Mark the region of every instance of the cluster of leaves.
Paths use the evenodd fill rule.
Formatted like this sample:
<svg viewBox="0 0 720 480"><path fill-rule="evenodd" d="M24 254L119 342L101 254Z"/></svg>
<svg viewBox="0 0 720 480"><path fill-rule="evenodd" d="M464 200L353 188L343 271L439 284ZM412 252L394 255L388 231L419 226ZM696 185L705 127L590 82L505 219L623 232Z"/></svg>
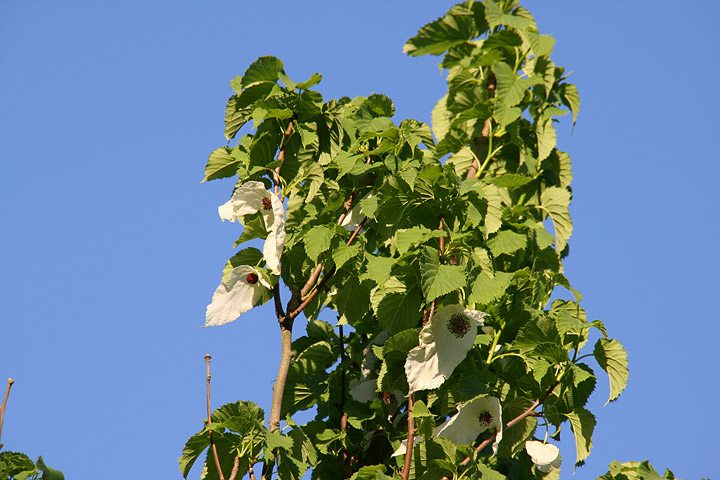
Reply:
<svg viewBox="0 0 720 480"><path fill-rule="evenodd" d="M236 144L212 151L205 170L205 181L237 176L237 186L256 180L279 188L287 213L280 279L267 273L261 251L250 246L230 257L224 273L239 265L251 265L274 283L283 282L294 293L287 305L288 314L300 306L308 320L306 333L292 342L293 356L283 394L281 417L286 419L286 433L265 429L262 411L246 401L224 406L214 412L211 423L189 440L180 461L184 476L209 445L211 429L222 469L228 471L239 456L241 476L257 461L276 466L281 479L299 478L312 467L312 478L398 479L403 469L403 456L390 456L408 436L408 385L404 366L409 352L418 345L418 332L434 311L451 304L488 313L467 356L439 388L416 392L412 418L423 441L415 447L409 478L457 478L476 475L491 478L558 478L558 469L546 473L535 468L523 445L534 437L559 440L562 426L571 427L580 464L590 454L595 417L585 406L596 385L596 375L583 358L593 357L610 378L610 402L620 395L628 379L626 354L619 341L609 338L601 320L589 321L580 304L581 297L562 272L572 226L569 211L572 175L569 156L556 148L555 122L569 112L575 121L580 103L577 90L550 58L554 39L538 33L533 17L514 0L468 0L421 29L404 47L409 55L442 55L442 67L448 71L448 91L432 111L432 127L411 119L395 124L393 102L382 94L326 101L312 88L322 80L318 73L300 84L289 79L277 57L261 57L230 84L236 92L226 105L226 138L232 141L251 120L254 130L241 136ZM433 434L435 428L464 404L482 395L500 398L504 423L519 419L503 433L496 456ZM244 229L235 246L268 235L259 212L242 218ZM203 479L219 478L210 448L204 462ZM293 414L315 408L315 419L301 426L292 421ZM593 329L600 333L591 353L581 354ZM572 293L572 299L549 301L559 287ZM370 396L353 393L371 381ZM542 407L535 415L521 415L537 402ZM288 319L275 302L279 321ZM478 443L493 433L478 432ZM271 300L269 293L258 304Z"/></svg>
<svg viewBox="0 0 720 480"><path fill-rule="evenodd" d="M47 467L42 458L38 458L37 462L33 462L26 454L22 453L8 451L4 451L0 453L0 478L14 480L33 480L37 479L48 480L64 480L64 475L60 471Z"/></svg>

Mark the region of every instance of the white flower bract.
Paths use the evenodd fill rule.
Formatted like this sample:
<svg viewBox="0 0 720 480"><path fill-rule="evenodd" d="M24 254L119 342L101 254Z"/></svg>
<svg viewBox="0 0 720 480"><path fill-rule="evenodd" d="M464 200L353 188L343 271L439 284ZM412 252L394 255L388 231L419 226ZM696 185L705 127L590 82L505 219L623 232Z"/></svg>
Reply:
<svg viewBox="0 0 720 480"><path fill-rule="evenodd" d="M285 214L283 205L279 198L267 190L262 182L250 181L237 188L228 202L218 207L218 212L221 219L233 222L243 216L252 214L261 211L268 234L263 249L263 254L268 268L276 275L280 275L280 258L282 254L286 235L285 230Z"/></svg>
<svg viewBox="0 0 720 480"><path fill-rule="evenodd" d="M525 447L526 451L535 465L537 469L545 473L549 472L554 468L559 468L562 461L561 455L559 449L554 445L534 440L525 442Z"/></svg>
<svg viewBox="0 0 720 480"><path fill-rule="evenodd" d="M474 343L477 332L477 327L483 325L483 319L487 314L479 311L465 309L457 305L450 305L442 308L436 312L431 321L426 324L422 329L419 336L419 345L409 352L405 365L405 370L409 386L409 393L421 390L437 388L450 376L458 364L466 357L467 353Z"/></svg>
<svg viewBox="0 0 720 480"><path fill-rule="evenodd" d="M222 325L234 321L242 314L252 309L266 291L273 288L253 266L241 265L231 270L226 281L221 283L214 293L211 303L207 306L205 327Z"/></svg>
<svg viewBox="0 0 720 480"><path fill-rule="evenodd" d="M497 432L492 446L493 454L497 454L498 445L502 438L502 409L499 399L495 397L477 397L469 402L457 406L457 413L434 430L433 436L448 438L458 445L467 445L473 442L479 434L489 429ZM407 442L405 441L393 454L393 456L405 454ZM418 437L415 437L414 445L419 443Z"/></svg>

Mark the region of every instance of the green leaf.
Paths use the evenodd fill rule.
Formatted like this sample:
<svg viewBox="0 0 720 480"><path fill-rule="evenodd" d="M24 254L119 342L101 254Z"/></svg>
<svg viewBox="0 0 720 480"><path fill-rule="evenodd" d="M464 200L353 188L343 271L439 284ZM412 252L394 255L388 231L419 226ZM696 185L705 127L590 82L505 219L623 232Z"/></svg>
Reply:
<svg viewBox="0 0 720 480"><path fill-rule="evenodd" d="M411 247L424 242L428 237L431 231L430 229L421 226L417 226L406 229L398 229L394 236L393 242L399 253L401 255L405 254Z"/></svg>
<svg viewBox="0 0 720 480"><path fill-rule="evenodd" d="M576 463L582 462L589 456L592 445L592 436L596 420L593 414L589 411L582 407L578 407L572 412L566 415L570 422L575 437L576 449Z"/></svg>
<svg viewBox="0 0 720 480"><path fill-rule="evenodd" d="M216 409L211 416L212 423L220 423L228 429L235 433L242 435L246 435L254 431L263 432L264 412L258 405L253 402L247 401L238 401L226 404Z"/></svg>
<svg viewBox="0 0 720 480"><path fill-rule="evenodd" d="M339 313L351 324L362 319L368 310L369 306L370 294L367 281L360 282L356 274L352 274L341 286L338 286L338 292L334 299Z"/></svg>
<svg viewBox="0 0 720 480"><path fill-rule="evenodd" d="M376 311L378 322L382 328L388 330L391 334L411 328L417 327L421 319L421 315L420 311L422 300L419 290L414 286L407 289L404 285L402 289L385 293L380 289L378 293L380 299L377 303Z"/></svg>
<svg viewBox="0 0 720 480"><path fill-rule="evenodd" d="M525 248L527 244L527 236L522 234L507 230L504 230L497 233L495 237L488 240L487 244L491 252L496 256L503 254L513 253L514 252Z"/></svg>
<svg viewBox="0 0 720 480"><path fill-rule="evenodd" d="M62 472L58 470L53 469L46 466L41 456L37 459L36 465L37 469L41 471L43 480L64 480L64 476Z"/></svg>
<svg viewBox="0 0 720 480"><path fill-rule="evenodd" d="M311 87L320 83L322 79L322 75L316 72L307 80L296 85L295 88L299 90L305 90Z"/></svg>
<svg viewBox="0 0 720 480"><path fill-rule="evenodd" d="M241 83L242 87L246 88L259 83L270 82L276 82L278 79L280 74L283 70L283 62L272 56L264 56L259 58L249 66L242 78Z"/></svg>
<svg viewBox="0 0 720 480"><path fill-rule="evenodd" d="M422 27L416 36L408 40L404 47L402 52L413 56L426 55L424 54L439 55L456 45L471 40L478 36L482 32L478 31L474 17L473 6L475 0L470 0L450 8L449 12L437 20Z"/></svg>
<svg viewBox="0 0 720 480"><path fill-rule="evenodd" d="M239 165L247 158L246 154L237 148L233 149L226 147L222 147L213 151L210 155L205 168L205 176L201 183L207 181L234 176L237 172Z"/></svg>
<svg viewBox="0 0 720 480"><path fill-rule="evenodd" d="M576 86L572 84L564 84L560 86L561 94L561 101L571 110L573 117L573 125L576 123L577 115L579 111L580 104L580 100L578 91Z"/></svg>
<svg viewBox="0 0 720 480"><path fill-rule="evenodd" d="M446 94L436 104L432 111L431 118L432 130L438 142L444 138L449 130L450 126L450 115L447 109L447 101L448 95Z"/></svg>
<svg viewBox="0 0 720 480"><path fill-rule="evenodd" d="M264 220L260 212L250 215L244 217L242 221L244 229L242 234L234 243L233 248L243 243L256 238L261 238L263 239L267 237L268 233L266 229Z"/></svg>
<svg viewBox="0 0 720 480"><path fill-rule="evenodd" d="M535 27L535 22L531 19L530 19L516 15L505 13L495 1L491 0L484 0L485 10L485 17L490 28L495 28L502 25L506 25L520 31L524 31L530 27Z"/></svg>
<svg viewBox="0 0 720 480"><path fill-rule="evenodd" d="M555 128L551 119L543 122L538 122L536 125L536 133L538 145L538 161L541 161L548 157L557 143Z"/></svg>
<svg viewBox="0 0 720 480"><path fill-rule="evenodd" d="M316 225L308 231L304 238L305 251L310 259L314 261L317 261L320 255L329 248L331 239L334 233L334 228L323 225Z"/></svg>
<svg viewBox="0 0 720 480"><path fill-rule="evenodd" d="M182 456L178 459L180 468L183 478L187 478L188 475L195 461L201 456L203 452L209 445L209 435L207 429L203 429L203 430L190 437L183 448Z"/></svg>
<svg viewBox="0 0 720 480"><path fill-rule="evenodd" d="M35 477L37 474L36 465L26 454L17 452L5 451L0 452L0 477L4 480L9 477L18 480L25 479L31 476Z"/></svg>
<svg viewBox="0 0 720 480"><path fill-rule="evenodd" d="M366 273L361 276L362 279L371 279L379 285L383 285L387 281L390 276L392 268L397 259L390 257L375 256L370 254L366 254L366 258L367 262L366 267Z"/></svg>
<svg viewBox="0 0 720 480"><path fill-rule="evenodd" d="M467 300L472 303L488 304L501 296L510 284L513 277L513 273L499 272L495 272L495 278L492 278L486 271L482 271L476 278L472 285L471 292Z"/></svg>
<svg viewBox="0 0 720 480"><path fill-rule="evenodd" d="M493 117L498 124L498 128L504 128L519 118L520 118L522 111L519 107L509 107L502 103L497 104L493 112Z"/></svg>
<svg viewBox="0 0 720 480"><path fill-rule="evenodd" d="M364 466L360 468L357 472L353 474L350 480L391 480L391 477L385 476L386 468L384 465L373 465L371 466Z"/></svg>
<svg viewBox="0 0 720 480"><path fill-rule="evenodd" d="M349 260L357 256L359 252L359 244L354 244L348 247L345 242L341 242L332 250L332 257L335 264L337 268L341 267Z"/></svg>
<svg viewBox="0 0 720 480"><path fill-rule="evenodd" d="M541 82L541 80L534 76L527 78L522 78L517 75L507 63L499 62L493 65L492 69L495 74L497 81L497 94L496 98L502 102L507 107L513 107L519 103L524 96L527 89Z"/></svg>
<svg viewBox="0 0 720 480"><path fill-rule="evenodd" d="M622 392L626 388L629 374L628 369L627 353L621 343L613 339L600 338L596 343L593 353L598 363L608 374L610 383L610 394L606 404L616 399Z"/></svg>
<svg viewBox="0 0 720 480"><path fill-rule="evenodd" d="M293 439L277 431L268 431L266 438L266 445L268 449L273 450L279 449L288 450L292 449L294 444Z"/></svg>
<svg viewBox="0 0 720 480"><path fill-rule="evenodd" d="M414 418L420 418L433 417L432 413L430 412L428 408L422 400L418 400L414 404L411 417Z"/></svg>
<svg viewBox="0 0 720 480"><path fill-rule="evenodd" d="M439 251L430 247L424 247L420 265L422 280L422 286L426 302L430 302L439 297L458 289L464 288L467 284L466 274L464 268L458 265L444 265L439 263Z"/></svg>
<svg viewBox="0 0 720 480"><path fill-rule="evenodd" d="M547 212L553 223L555 231L556 241L556 248L558 252L562 252L565 247L573 229L572 222L569 213L570 193L567 189L558 187L549 187L542 192L541 197L541 208Z"/></svg>

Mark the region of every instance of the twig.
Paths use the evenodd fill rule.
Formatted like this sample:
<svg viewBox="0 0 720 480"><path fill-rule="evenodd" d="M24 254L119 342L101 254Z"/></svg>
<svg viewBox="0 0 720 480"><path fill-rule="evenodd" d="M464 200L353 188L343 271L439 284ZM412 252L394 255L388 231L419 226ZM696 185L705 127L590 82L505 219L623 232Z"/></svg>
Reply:
<svg viewBox="0 0 720 480"><path fill-rule="evenodd" d="M208 421L208 429L211 425L211 415L210 392L210 382L211 378L210 371L210 363L211 355L207 354L204 356L206 365L206 397ZM212 430L209 429L210 444L212 449L217 471L221 480L225 480L221 467L216 446L213 440Z"/></svg>
<svg viewBox="0 0 720 480"><path fill-rule="evenodd" d="M6 391L2 405L0 408L0 439L1 437L5 411L11 387L15 381L10 377L7 381L7 386ZM2 448L3 444L0 442L0 449Z"/></svg>
<svg viewBox="0 0 720 480"><path fill-rule="evenodd" d="M274 189L274 193L276 196L279 192L279 182L280 184L279 176L281 168L284 162L285 156L286 143L288 138L292 133L293 125L293 120L292 117L286 130L285 131L280 150L277 159L280 162L277 168L273 171Z"/></svg>
<svg viewBox="0 0 720 480"><path fill-rule="evenodd" d="M412 413L414 405L414 392L409 395L407 411L408 415L408 430L406 452L404 462L404 466L401 479L404 480L409 480L410 469L412 458L412 454L414 447L414 418L412 417Z"/></svg>
<svg viewBox="0 0 720 480"><path fill-rule="evenodd" d="M236 477L239 471L240 456L238 455L237 455L234 460L233 467L231 471L231 474L228 480L235 480ZM249 469L252 470L252 466L250 466Z"/></svg>
<svg viewBox="0 0 720 480"><path fill-rule="evenodd" d="M340 406L341 414L341 419L340 423L341 431L345 431L348 423L347 414L345 411L346 395L346 377L345 366L341 371L341 402ZM342 323L339 327L340 351L340 360L341 366L345 358L344 344L343 331L343 326Z"/></svg>
<svg viewBox="0 0 720 480"><path fill-rule="evenodd" d="M253 465L251 463L248 468L248 472L251 480L256 480L256 477L254 473Z"/></svg>

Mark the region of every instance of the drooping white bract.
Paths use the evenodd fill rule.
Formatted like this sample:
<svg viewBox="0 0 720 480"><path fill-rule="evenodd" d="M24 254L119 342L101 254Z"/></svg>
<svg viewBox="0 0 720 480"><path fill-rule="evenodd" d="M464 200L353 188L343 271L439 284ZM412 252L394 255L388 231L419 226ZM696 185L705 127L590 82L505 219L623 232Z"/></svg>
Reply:
<svg viewBox="0 0 720 480"><path fill-rule="evenodd" d="M282 203L277 196L268 191L262 182L250 181L240 186L233 194L230 200L218 208L218 212L222 220L235 221L240 217L261 211L268 234L263 249L263 254L268 268L276 275L280 275L280 258L282 254L285 240L285 213Z"/></svg>
<svg viewBox="0 0 720 480"><path fill-rule="evenodd" d="M477 332L477 327L483 325L483 319L487 314L480 311L465 309L457 305L450 305L442 308L436 312L431 321L422 328L419 338L419 345L409 352L405 365L405 370L411 393L420 390L437 388L451 375L457 365L466 357L467 353L474 343Z"/></svg>
<svg viewBox="0 0 720 480"><path fill-rule="evenodd" d="M554 468L559 468L562 461L561 455L559 449L554 445L534 440L525 442L525 449L530 456L537 469L545 473L549 472Z"/></svg>
<svg viewBox="0 0 720 480"><path fill-rule="evenodd" d="M235 320L242 314L252 309L266 291L270 290L272 287L254 267L246 265L241 265L230 271L227 281L222 282L214 293L211 304L207 306L205 327L222 325Z"/></svg>
<svg viewBox="0 0 720 480"><path fill-rule="evenodd" d="M479 434L489 429L496 431L496 436L492 446L494 455L497 454L498 445L502 438L502 409L499 399L495 397L479 397L457 407L458 412L444 423L435 428L433 436L448 438L458 445L467 445L473 442ZM406 454L406 440L393 454L393 456ZM415 445L422 440L415 436L414 441Z"/></svg>

